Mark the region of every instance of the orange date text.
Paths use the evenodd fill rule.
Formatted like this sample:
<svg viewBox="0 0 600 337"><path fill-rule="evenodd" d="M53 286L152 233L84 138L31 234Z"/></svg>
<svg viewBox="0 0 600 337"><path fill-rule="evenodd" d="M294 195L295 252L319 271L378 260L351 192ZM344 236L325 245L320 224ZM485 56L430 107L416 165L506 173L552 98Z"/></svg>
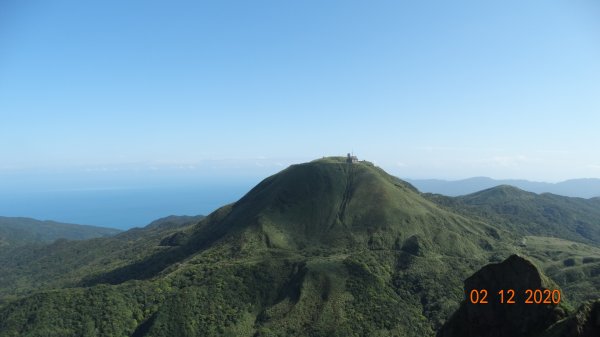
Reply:
<svg viewBox="0 0 600 337"><path fill-rule="evenodd" d="M527 289L522 293L518 294L514 289L502 289L492 294L486 289L472 289L467 296L467 300L472 304L488 304L492 301L502 304L516 304L518 301L527 304L551 304L556 305L560 303L561 299L561 292L557 289L553 290L547 289Z"/></svg>

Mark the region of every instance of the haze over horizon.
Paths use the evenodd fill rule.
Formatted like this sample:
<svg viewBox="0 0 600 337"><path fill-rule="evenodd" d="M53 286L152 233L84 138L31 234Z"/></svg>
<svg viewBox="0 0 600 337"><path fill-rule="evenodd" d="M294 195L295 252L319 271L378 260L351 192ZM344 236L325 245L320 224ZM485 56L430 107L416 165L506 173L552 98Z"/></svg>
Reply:
<svg viewBox="0 0 600 337"><path fill-rule="evenodd" d="M113 170L151 182L157 171L176 177L266 177L287 165L351 151L400 177L456 180L475 176L555 182L575 178L600 178L599 135L600 50L598 4L591 1L571 2L509 1L496 4L473 1L401 3L320 2L284 3L272 1L213 3L180 2L105 1L93 4L74 1L33 2L9 1L0 4L0 158L0 180L48 177L51 182L61 175L100 180Z"/></svg>

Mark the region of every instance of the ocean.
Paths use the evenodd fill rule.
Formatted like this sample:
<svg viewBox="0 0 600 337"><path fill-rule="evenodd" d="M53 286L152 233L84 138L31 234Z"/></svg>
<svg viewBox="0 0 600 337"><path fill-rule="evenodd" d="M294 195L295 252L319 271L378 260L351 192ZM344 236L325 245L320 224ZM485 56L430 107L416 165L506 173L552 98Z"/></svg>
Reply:
<svg viewBox="0 0 600 337"><path fill-rule="evenodd" d="M207 215L219 207L237 200L253 187L256 181L239 182L233 183L208 183L168 186L141 186L122 188L82 188L41 190L31 189L15 191L0 190L0 216L17 216L70 223L92 225L125 229L144 226L156 219L170 215Z"/></svg>

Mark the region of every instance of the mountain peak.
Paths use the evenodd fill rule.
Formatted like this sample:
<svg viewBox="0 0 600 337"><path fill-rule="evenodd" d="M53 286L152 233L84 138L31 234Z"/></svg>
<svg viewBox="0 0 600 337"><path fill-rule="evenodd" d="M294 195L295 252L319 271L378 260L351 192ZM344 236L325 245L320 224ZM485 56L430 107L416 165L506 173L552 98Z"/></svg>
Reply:
<svg viewBox="0 0 600 337"><path fill-rule="evenodd" d="M503 184L488 189L483 191L486 191L507 194L513 193L520 194L531 194L531 192L528 192L515 186L507 184Z"/></svg>
<svg viewBox="0 0 600 337"><path fill-rule="evenodd" d="M474 193L461 197L462 199L466 200L471 203L475 202L478 203L488 203L493 202L493 203L505 200L528 199L534 198L537 194L530 192L528 192L511 185L499 185L494 187L490 188Z"/></svg>
<svg viewBox="0 0 600 337"><path fill-rule="evenodd" d="M331 244L344 237L343 241L349 240L348 232L355 230L373 230L391 225L393 215L387 212L401 212L406 215L424 213L429 204L409 184L389 175L369 162L363 161L348 164L346 157L326 157L306 163L293 165L261 182L233 206L232 214L256 221L264 230L278 237L296 238L290 241L279 242L285 246L299 240L296 244L303 245L313 243L320 237Z"/></svg>
<svg viewBox="0 0 600 337"><path fill-rule="evenodd" d="M292 165L280 172L263 180L232 206L219 221L209 222L201 228L201 232L220 233L219 237L235 232L243 231L248 252L266 248L298 250L310 247L332 249L365 248L372 249L403 250L419 256L433 250L467 256L481 251L483 243L495 239L489 236L489 229L451 212L444 210L426 199L411 185L389 174L367 161L348 163L346 157L326 157L306 163ZM452 243L462 237L461 244L457 246ZM194 237L205 238L206 234L199 234Z"/></svg>

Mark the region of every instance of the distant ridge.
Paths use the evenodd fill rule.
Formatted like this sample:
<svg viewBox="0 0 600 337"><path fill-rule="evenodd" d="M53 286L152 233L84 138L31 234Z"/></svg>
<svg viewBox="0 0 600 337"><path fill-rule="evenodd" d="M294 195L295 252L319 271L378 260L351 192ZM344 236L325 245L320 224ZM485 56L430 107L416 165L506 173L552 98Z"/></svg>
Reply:
<svg viewBox="0 0 600 337"><path fill-rule="evenodd" d="M449 196L457 196L469 194L501 185L509 185L514 186L526 191L537 193L550 193L572 197L589 198L600 197L600 179L593 178L573 179L557 183L538 182L525 180L514 180L510 179L504 180L497 180L486 177L475 177L466 179L453 181L434 179L404 179L413 185L422 192L442 194Z"/></svg>
<svg viewBox="0 0 600 337"><path fill-rule="evenodd" d="M205 218L205 215L188 216L182 215L184 216L169 215L171 216L164 217L153 221L144 228L174 228L183 227L192 224L196 223Z"/></svg>
<svg viewBox="0 0 600 337"><path fill-rule="evenodd" d="M423 194L429 199L440 205L444 205L456 212L471 216L480 216L514 233L519 233L523 235L538 235L564 238L570 240L600 245L600 229L598 222L600 211L598 199L588 199L568 197L549 193L538 194L526 191L510 185L501 185L459 197L449 197L438 194Z"/></svg>
<svg viewBox="0 0 600 337"><path fill-rule="evenodd" d="M32 243L50 243L58 239L81 240L93 238L111 236L120 233L121 230L110 228L56 222L54 221L43 221L30 218L20 217L0 217L0 247L7 246L15 246Z"/></svg>

